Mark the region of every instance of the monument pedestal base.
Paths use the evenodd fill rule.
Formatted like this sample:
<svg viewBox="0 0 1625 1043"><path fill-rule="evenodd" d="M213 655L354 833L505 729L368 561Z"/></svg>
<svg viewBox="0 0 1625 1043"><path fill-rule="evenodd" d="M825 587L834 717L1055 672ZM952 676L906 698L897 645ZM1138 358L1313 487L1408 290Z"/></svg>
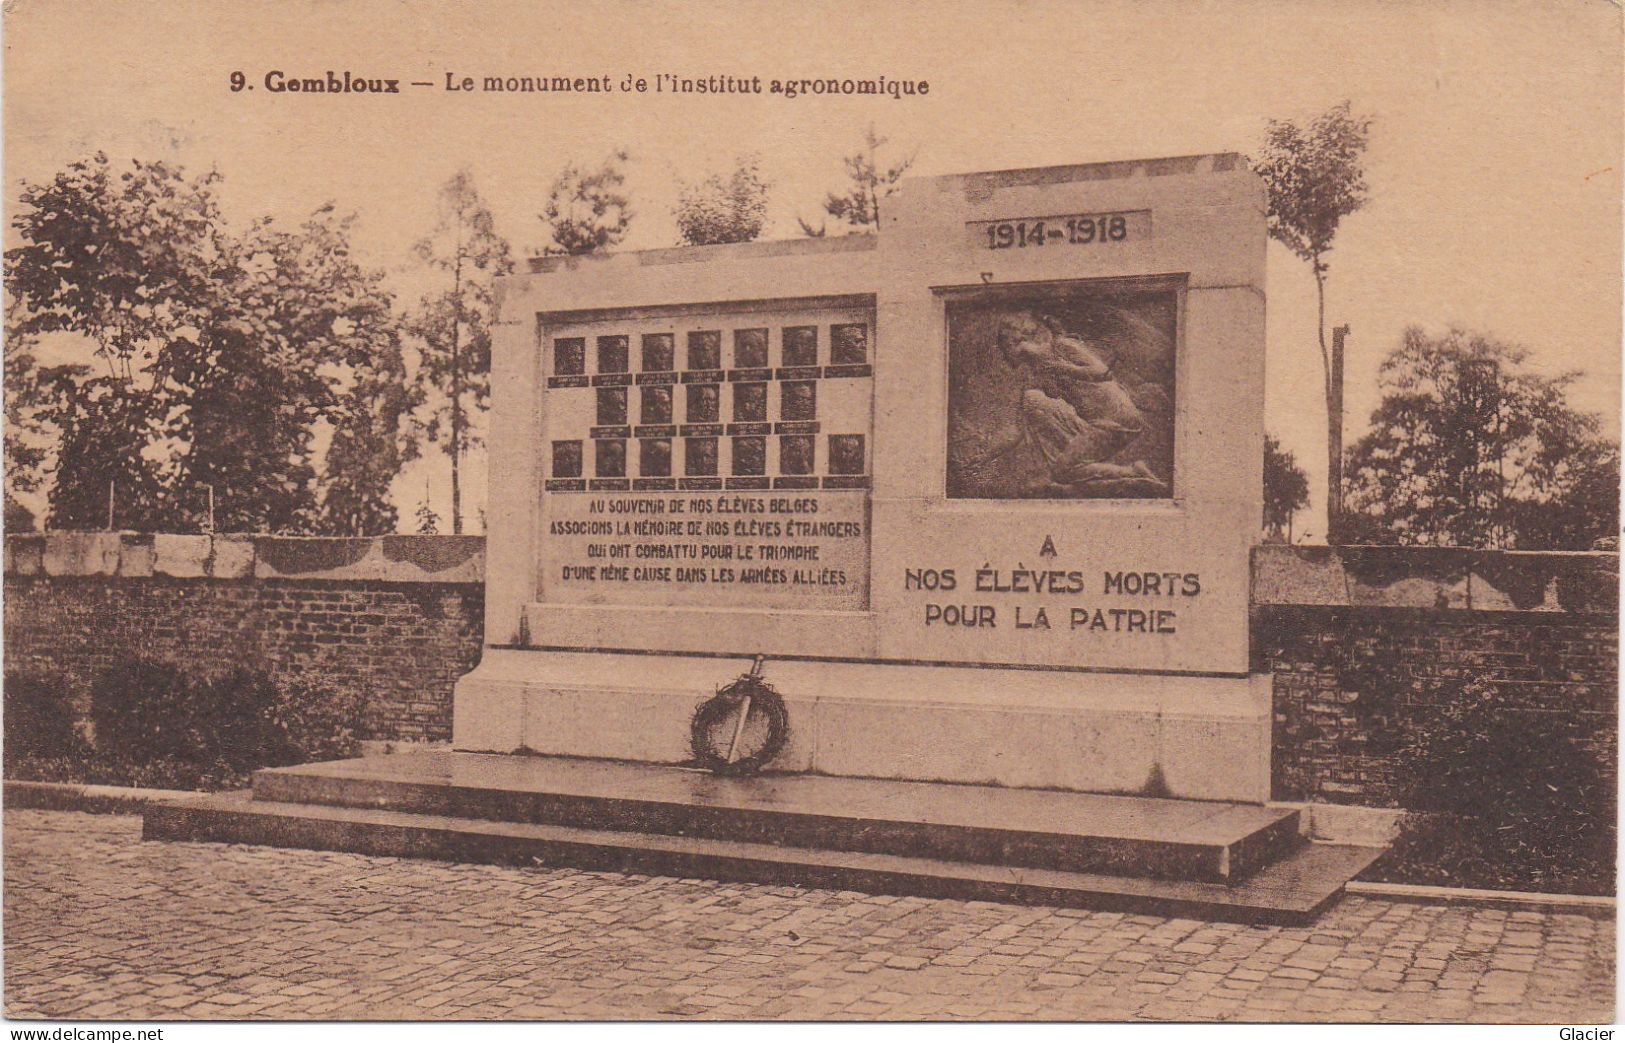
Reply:
<svg viewBox="0 0 1625 1043"><path fill-rule="evenodd" d="M1267 676L1239 677L1133 674L815 661L769 660L765 676L784 697L790 716L790 742L771 769L794 772L1263 803L1269 798L1270 680ZM453 745L460 751L534 753L672 764L690 761L689 723L696 706L751 666L749 658L488 649L479 668L459 681L456 690Z"/></svg>
<svg viewBox="0 0 1625 1043"><path fill-rule="evenodd" d="M144 838L276 845L381 855L786 884L797 886L1292 925L1310 924L1383 849L1304 842L1299 811L1254 805L791 774L728 779L695 769L611 761L438 751L268 769L255 773L250 793L204 794L146 805Z"/></svg>

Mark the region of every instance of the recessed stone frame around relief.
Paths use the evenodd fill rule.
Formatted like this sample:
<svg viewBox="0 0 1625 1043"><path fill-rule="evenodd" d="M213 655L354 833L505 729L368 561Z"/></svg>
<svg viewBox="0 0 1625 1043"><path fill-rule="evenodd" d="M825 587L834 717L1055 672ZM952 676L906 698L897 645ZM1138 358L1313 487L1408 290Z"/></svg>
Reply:
<svg viewBox="0 0 1625 1043"><path fill-rule="evenodd" d="M1173 496L1179 296L1177 285L1120 287L1084 283L1023 293L1004 290L949 300L946 305L949 353L947 496L960 499L1167 499Z"/></svg>

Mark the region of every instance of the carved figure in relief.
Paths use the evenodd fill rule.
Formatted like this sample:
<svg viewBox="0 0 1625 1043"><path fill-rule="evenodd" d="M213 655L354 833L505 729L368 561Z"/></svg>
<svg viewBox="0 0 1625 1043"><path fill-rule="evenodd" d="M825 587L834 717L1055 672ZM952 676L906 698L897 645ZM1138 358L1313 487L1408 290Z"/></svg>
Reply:
<svg viewBox="0 0 1625 1043"><path fill-rule="evenodd" d="M1167 496L1169 487L1145 458L1132 452L1138 440L1172 411L1166 392L1152 382L1117 376L1109 348L1068 333L1059 320L1021 309L1001 317L996 337L1001 357L1017 371L1020 386L1019 423L990 447L993 454L1009 453L1025 443L1036 450L1047 471L1047 481L1058 488L1051 495L1072 491L1109 496Z"/></svg>

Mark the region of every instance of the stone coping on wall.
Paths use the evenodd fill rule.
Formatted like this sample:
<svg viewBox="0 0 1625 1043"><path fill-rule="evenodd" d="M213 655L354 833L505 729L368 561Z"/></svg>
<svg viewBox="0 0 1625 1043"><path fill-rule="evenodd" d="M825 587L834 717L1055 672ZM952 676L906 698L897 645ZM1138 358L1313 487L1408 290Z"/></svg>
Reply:
<svg viewBox="0 0 1625 1043"><path fill-rule="evenodd" d="M425 536L405 535L355 538L296 537L229 534L160 534L125 532L55 532L7 534L4 540L4 571L7 576L95 576L306 580L476 584L483 582L484 539L480 536Z"/></svg>
<svg viewBox="0 0 1625 1043"><path fill-rule="evenodd" d="M1342 547L1268 544L1254 547L1252 567L1252 603L1255 609L1277 606L1372 609L1421 609L1438 611L1617 614L1619 606L1619 554L1612 552L1527 552L1440 547L1351 546Z"/></svg>

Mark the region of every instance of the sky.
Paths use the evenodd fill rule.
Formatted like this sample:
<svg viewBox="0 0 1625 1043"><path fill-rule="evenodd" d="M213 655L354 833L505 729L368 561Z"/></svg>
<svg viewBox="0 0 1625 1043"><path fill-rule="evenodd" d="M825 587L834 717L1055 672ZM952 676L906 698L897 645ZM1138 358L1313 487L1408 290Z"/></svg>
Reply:
<svg viewBox="0 0 1625 1043"><path fill-rule="evenodd" d="M8 212L19 188L95 151L219 170L224 214L238 224L262 214L295 219L330 200L360 216L353 244L410 301L427 285L409 246L432 226L435 189L459 167L468 167L520 257L545 241L538 213L559 168L628 147L635 220L623 249L672 245L677 184L729 168L737 154L756 153L773 188L768 239L797 235L797 216L815 217L869 123L915 158L914 175L1257 149L1268 118L1306 120L1344 99L1372 120L1368 206L1344 221L1330 258L1328 323L1349 323L1346 430L1352 442L1378 400L1377 367L1407 326L1463 325L1526 346L1539 371L1584 370L1570 400L1619 428L1621 296L1621 12L1605 1L1403 3L1386 0L896 3L482 3L458 5L362 0L129 3L10 0L4 20L4 171ZM1312 278L1306 265L1272 243L1267 280L1267 425L1310 473L1314 508L1298 519L1298 533L1321 537L1325 431ZM440 90L447 76L656 75L770 77L877 76L928 81L923 98L629 95L495 95ZM329 70L437 83L400 98L274 94L263 88L265 72L321 77ZM407 469L394 488L405 526L424 494L445 515L450 475L438 454ZM483 461L474 459L464 482L483 501ZM234 70L257 89L231 92Z"/></svg>

